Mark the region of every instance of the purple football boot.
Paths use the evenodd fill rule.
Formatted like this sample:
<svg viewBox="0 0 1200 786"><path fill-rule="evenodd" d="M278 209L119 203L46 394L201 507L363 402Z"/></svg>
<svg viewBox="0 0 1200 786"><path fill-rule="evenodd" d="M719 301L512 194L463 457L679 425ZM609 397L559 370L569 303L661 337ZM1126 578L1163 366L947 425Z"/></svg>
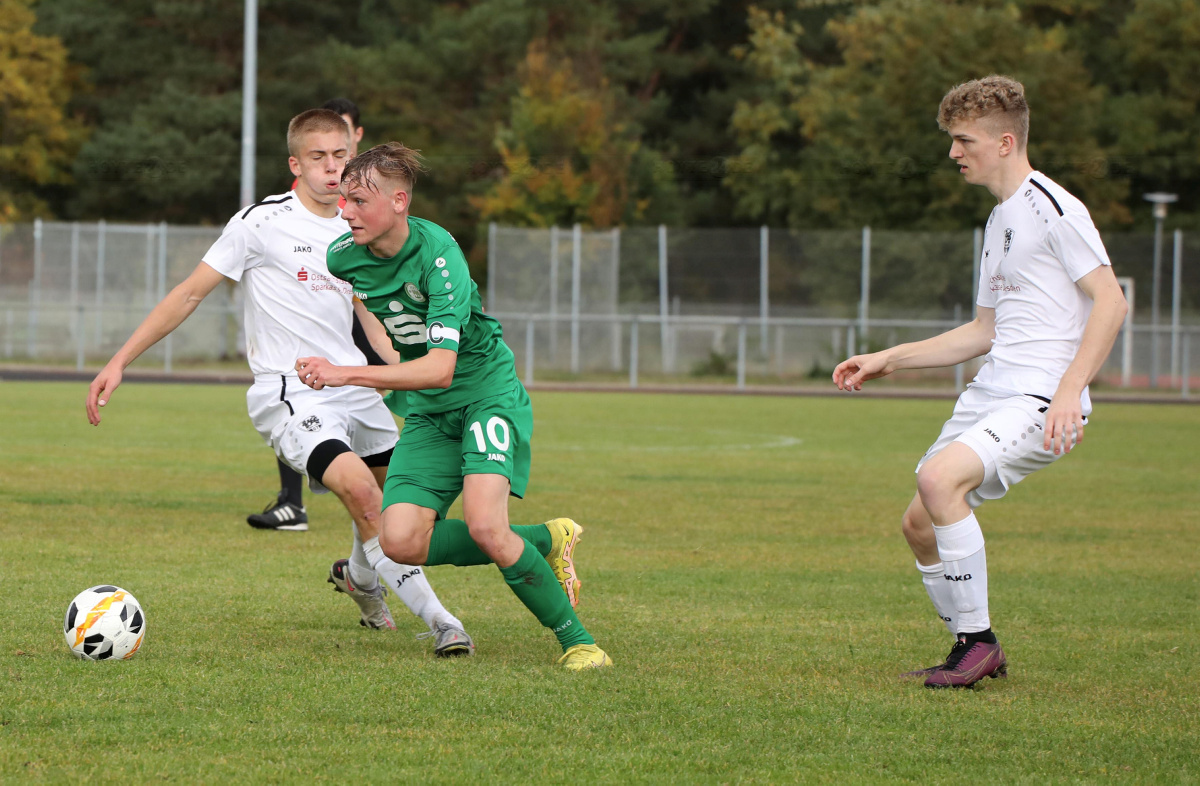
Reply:
<svg viewBox="0 0 1200 786"><path fill-rule="evenodd" d="M970 687L983 678L1005 677L1007 673L1007 661L1001 646L997 642L989 643L979 641L969 642L966 637L960 636L943 665L931 672L924 682L925 687L932 688L959 687Z"/></svg>

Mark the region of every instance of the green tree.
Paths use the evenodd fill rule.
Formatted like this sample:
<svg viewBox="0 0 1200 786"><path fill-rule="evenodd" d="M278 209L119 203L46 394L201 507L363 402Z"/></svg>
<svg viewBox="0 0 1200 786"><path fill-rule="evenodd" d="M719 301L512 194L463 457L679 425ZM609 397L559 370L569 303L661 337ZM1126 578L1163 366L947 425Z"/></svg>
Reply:
<svg viewBox="0 0 1200 786"><path fill-rule="evenodd" d="M62 213L73 217L136 221L223 222L239 205L243 0L125 0L98 8L94 0L56 0L39 4L38 30L62 38L74 62L83 68L88 89L77 94L71 105L96 129L74 163L75 186L69 191L49 191L47 197ZM285 130L289 118L342 92L338 82L324 77L327 40L359 40L359 18L343 6L311 0L261 0L259 4L259 42L256 193L260 196L286 189L292 180L286 164Z"/></svg>
<svg viewBox="0 0 1200 786"><path fill-rule="evenodd" d="M1107 152L1096 136L1104 90L1093 85L1079 53L1068 46L1064 25L1042 28L1026 20L1018 6L929 0L887 0L862 6L826 25L840 52L837 63L816 63L799 46L804 30L783 15L752 11L750 43L739 53L762 86L756 98L739 102L731 122L740 146L726 181L747 216L799 226L856 226L942 228L978 225L994 202L984 190L965 187L945 158L950 143L936 125L936 109L947 88L987 73L1007 73L1025 82L1032 110L1031 162L1084 198L1101 225L1128 222L1128 182L1109 173Z"/></svg>
<svg viewBox="0 0 1200 786"><path fill-rule="evenodd" d="M1119 29L1117 61L1123 66L1122 80L1105 110L1106 121L1114 132L1117 164L1133 181L1132 196L1135 203L1147 191L1167 191L1181 194L1181 208L1194 214L1200 207L1200 4L1194 0L1138 0ZM1139 212L1148 221L1149 209L1142 203Z"/></svg>
<svg viewBox="0 0 1200 786"><path fill-rule="evenodd" d="M550 55L544 42L531 43L522 72L522 85L512 103L512 121L497 134L496 145L503 161L503 174L484 194L473 201L482 219L527 226L586 224L594 228L667 219L677 204L670 164L642 146L635 127L621 116L618 97L603 76L594 77L594 85L584 85L570 59Z"/></svg>
<svg viewBox="0 0 1200 786"><path fill-rule="evenodd" d="M0 0L0 222L8 222L48 213L47 204L35 194L36 187L68 182L71 161L83 137L83 126L64 111L73 85L65 48L58 39L33 33L35 17L30 0Z"/></svg>

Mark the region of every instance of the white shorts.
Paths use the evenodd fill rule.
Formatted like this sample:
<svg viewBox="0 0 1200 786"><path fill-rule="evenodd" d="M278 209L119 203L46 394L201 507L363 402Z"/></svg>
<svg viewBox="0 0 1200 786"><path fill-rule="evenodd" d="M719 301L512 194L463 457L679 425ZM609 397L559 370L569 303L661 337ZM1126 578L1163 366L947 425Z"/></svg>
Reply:
<svg viewBox="0 0 1200 786"><path fill-rule="evenodd" d="M247 393L248 412L255 428L280 459L298 472L307 475L307 464L312 451L319 445L332 439L346 443L357 456L364 457L385 452L396 445L399 433L393 416L374 389L352 386L314 390L305 385L293 374L276 376L260 375ZM328 491L318 480L310 477L309 486L315 493Z"/></svg>
<svg viewBox="0 0 1200 786"><path fill-rule="evenodd" d="M999 395L971 386L958 397L951 419L946 422L938 438L917 464L916 471L920 471L925 462L953 442L959 442L971 448L984 463L984 482L967 494L967 502L973 510L985 500L1002 498L1010 487L1034 472L1052 463L1061 457L1043 448L1046 400L1026 395Z"/></svg>

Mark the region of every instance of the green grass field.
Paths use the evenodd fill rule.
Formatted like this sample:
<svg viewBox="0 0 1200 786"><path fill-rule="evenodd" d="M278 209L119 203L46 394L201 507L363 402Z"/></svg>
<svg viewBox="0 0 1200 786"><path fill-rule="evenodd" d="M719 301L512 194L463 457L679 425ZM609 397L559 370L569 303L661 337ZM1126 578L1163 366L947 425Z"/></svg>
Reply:
<svg viewBox="0 0 1200 786"><path fill-rule="evenodd" d="M85 424L83 384L0 383L0 576L8 594L0 634L0 782L96 782L605 782L1196 782L1200 777L1199 579L1200 529L1200 407L1101 404L1080 450L979 511L988 540L993 624L1009 655L1010 676L969 691L931 692L894 675L942 659L951 641L931 609L899 530L899 517L913 491L912 467L951 410L949 401L535 393L534 470L528 499L510 507L514 524L568 515L584 523L582 619L617 662L612 670L569 675L554 666L557 646L488 567L429 570L441 597L465 622L480 647L474 659L436 661L417 621L394 602L400 631L362 630L354 605L324 582L330 563L350 550L348 518L332 497L311 498L309 533L258 532L243 517L265 504L276 486L275 461L249 425L240 387L127 384L118 391L99 429ZM69 655L59 626L74 594L97 583L118 583L139 597L149 620L145 645L129 662L82 663Z"/></svg>

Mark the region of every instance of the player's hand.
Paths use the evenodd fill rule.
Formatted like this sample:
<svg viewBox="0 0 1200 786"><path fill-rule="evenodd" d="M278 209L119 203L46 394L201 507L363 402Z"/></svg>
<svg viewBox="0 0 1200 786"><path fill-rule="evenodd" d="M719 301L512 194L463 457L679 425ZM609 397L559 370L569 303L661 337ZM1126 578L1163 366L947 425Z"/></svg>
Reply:
<svg viewBox="0 0 1200 786"><path fill-rule="evenodd" d="M86 404L86 411L89 422L94 426L100 423L100 417L99 408L105 406L115 390L121 384L123 376L122 369L109 363L95 378L90 384Z"/></svg>
<svg viewBox="0 0 1200 786"><path fill-rule="evenodd" d="M863 355L856 355L840 363L834 370L832 378L840 390L849 391L861 390L863 382L888 375L893 371L884 352L879 352Z"/></svg>
<svg viewBox="0 0 1200 786"><path fill-rule="evenodd" d="M1084 439L1084 421L1078 394L1065 394L1055 395L1045 414L1045 420L1043 450L1053 450L1054 454L1068 453Z"/></svg>
<svg viewBox="0 0 1200 786"><path fill-rule="evenodd" d="M320 390L326 387L339 387L347 384L345 368L331 364L325 357L307 357L298 359L295 368L301 381L314 390Z"/></svg>

